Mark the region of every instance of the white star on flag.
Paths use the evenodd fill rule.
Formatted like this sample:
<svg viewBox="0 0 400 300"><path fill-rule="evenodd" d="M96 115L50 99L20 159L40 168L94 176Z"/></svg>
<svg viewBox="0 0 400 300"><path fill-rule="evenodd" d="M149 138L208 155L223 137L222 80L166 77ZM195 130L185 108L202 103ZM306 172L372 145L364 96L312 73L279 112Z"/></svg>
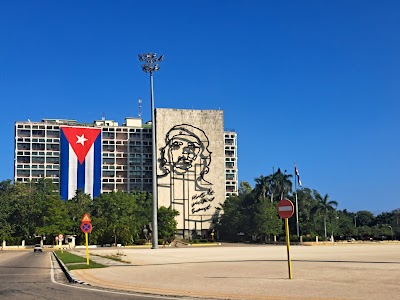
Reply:
<svg viewBox="0 0 400 300"><path fill-rule="evenodd" d="M84 146L85 141L89 140L85 138L83 133L82 136L80 136L76 135L77 139L77 142L75 143L79 143L83 145L81 146Z"/></svg>

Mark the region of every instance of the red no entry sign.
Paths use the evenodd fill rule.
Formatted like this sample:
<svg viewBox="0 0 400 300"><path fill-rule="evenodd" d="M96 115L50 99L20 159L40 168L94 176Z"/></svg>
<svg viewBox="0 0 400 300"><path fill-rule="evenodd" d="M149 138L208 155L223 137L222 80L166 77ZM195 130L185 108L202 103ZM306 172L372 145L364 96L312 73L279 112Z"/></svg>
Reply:
<svg viewBox="0 0 400 300"><path fill-rule="evenodd" d="M289 218L293 215L294 209L293 203L289 200L287 199L283 199L279 201L278 206L278 212L280 217L283 218Z"/></svg>

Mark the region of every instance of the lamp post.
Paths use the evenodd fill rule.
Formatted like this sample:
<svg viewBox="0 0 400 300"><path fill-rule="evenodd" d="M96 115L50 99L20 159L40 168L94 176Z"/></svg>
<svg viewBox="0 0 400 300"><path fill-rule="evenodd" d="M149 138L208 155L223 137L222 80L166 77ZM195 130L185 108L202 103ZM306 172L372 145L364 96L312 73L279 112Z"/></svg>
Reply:
<svg viewBox="0 0 400 300"><path fill-rule="evenodd" d="M142 66L142 70L146 73L150 73L150 94L151 98L152 128L152 195L153 199L152 204L152 215L153 213L152 222L152 249L158 249L158 237L157 214L158 205L157 188L157 168L156 145L156 132L155 128L156 124L155 115L154 101L153 78L153 73L159 70L158 62L162 61L165 55L162 55L158 58L156 53L148 52L150 53L140 54L138 56L140 61L143 62Z"/></svg>
<svg viewBox="0 0 400 300"><path fill-rule="evenodd" d="M392 242L393 240L393 230L392 226L388 225L387 225L391 230Z"/></svg>

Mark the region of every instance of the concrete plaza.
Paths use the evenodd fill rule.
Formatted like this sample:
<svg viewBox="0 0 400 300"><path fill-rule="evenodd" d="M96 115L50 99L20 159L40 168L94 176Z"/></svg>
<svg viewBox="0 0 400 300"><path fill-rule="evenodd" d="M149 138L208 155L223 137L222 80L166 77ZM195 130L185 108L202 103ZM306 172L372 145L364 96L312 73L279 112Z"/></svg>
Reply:
<svg viewBox="0 0 400 300"><path fill-rule="evenodd" d="M283 245L254 245L250 246L238 244L203 247L172 247L153 249L107 248L89 249L91 260L109 265L108 268L71 271L72 275L77 279L93 285L113 289L165 295L226 299L340 299L400 299L400 244L377 243L341 244L314 246L290 246L292 279L289 279L287 248ZM103 258L108 255L119 256L125 262L120 262ZM85 257L85 249L76 249L72 252Z"/></svg>

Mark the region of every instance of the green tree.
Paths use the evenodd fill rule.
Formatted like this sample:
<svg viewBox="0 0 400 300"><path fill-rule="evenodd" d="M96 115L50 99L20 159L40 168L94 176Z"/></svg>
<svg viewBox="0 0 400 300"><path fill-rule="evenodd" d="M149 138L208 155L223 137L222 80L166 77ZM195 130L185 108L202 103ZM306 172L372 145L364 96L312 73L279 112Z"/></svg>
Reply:
<svg viewBox="0 0 400 300"><path fill-rule="evenodd" d="M35 233L37 218L39 214L38 208L35 204L35 197L34 199L35 191L34 184L30 183L18 183L13 186L12 196L9 198L10 202L10 208L11 208L8 220L7 220L11 227L11 231L13 232L12 243L19 244L23 240L28 238Z"/></svg>
<svg viewBox="0 0 400 300"><path fill-rule="evenodd" d="M239 196L251 193L252 189L251 184L246 181L241 181L239 185L239 187L238 192Z"/></svg>
<svg viewBox="0 0 400 300"><path fill-rule="evenodd" d="M158 236L164 239L174 237L177 227L177 222L174 218L179 215L179 212L170 208L163 207L159 207L161 208L158 208L158 214L157 218L158 224Z"/></svg>
<svg viewBox="0 0 400 300"><path fill-rule="evenodd" d="M132 243L135 235L139 232L139 227L134 225L134 213L136 204L134 200L134 195L127 194L122 192L115 192L111 193L103 194L93 200L93 204L91 216L93 227L92 234L92 238L101 244L118 244L116 243L127 244Z"/></svg>
<svg viewBox="0 0 400 300"><path fill-rule="evenodd" d="M327 239L327 230L326 221L328 216L330 212L334 211L338 204L338 202L334 200L329 200L329 196L327 193L323 198L319 193L315 193L315 197L318 202L315 206L313 206L311 210L313 215L314 214L320 214L323 216L324 228L324 236L326 241Z"/></svg>
<svg viewBox="0 0 400 300"><path fill-rule="evenodd" d="M222 211L216 227L219 233L221 239L233 241L238 241L238 233L242 232L242 226L244 217L242 212L241 205L241 199L237 196L229 196L221 206Z"/></svg>
<svg viewBox="0 0 400 300"><path fill-rule="evenodd" d="M268 189L267 194L269 195L271 203L273 203L274 198L275 188L276 188L274 180L275 178L275 173L274 173L267 176L268 184Z"/></svg>
<svg viewBox="0 0 400 300"><path fill-rule="evenodd" d="M271 202L275 199L274 195L279 196L278 200L280 200L287 196L291 191L292 193L292 183L290 179L293 176L290 174L286 174L286 169L283 174L280 169L279 167L278 170L268 178L270 183Z"/></svg>
<svg viewBox="0 0 400 300"><path fill-rule="evenodd" d="M14 232L13 232L11 224L9 221L12 212L11 203L11 199L13 195L13 186L10 179L0 182L0 244L4 240L10 240Z"/></svg>
<svg viewBox="0 0 400 300"><path fill-rule="evenodd" d="M338 223L338 231L337 233L341 239L347 239L349 238L357 235L356 228L354 225L353 213L349 213L346 209L342 211L338 211L339 222Z"/></svg>
<svg viewBox="0 0 400 300"><path fill-rule="evenodd" d="M298 211L298 217L300 233L303 235L306 234L310 234L314 235L315 226L313 226L312 217L310 212L312 207L315 205L316 201L314 198L314 193L311 189L307 188L304 188L297 190Z"/></svg>
<svg viewBox="0 0 400 300"><path fill-rule="evenodd" d="M282 223L279 217L277 210L277 204L269 203L266 199L259 201L256 205L256 211L254 217L254 224L256 229L256 233L261 236L266 236L277 235L282 232Z"/></svg>
<svg viewBox="0 0 400 300"><path fill-rule="evenodd" d="M258 200L264 200L269 189L269 178L262 175L260 177L256 178L255 179L255 183L256 181L254 192Z"/></svg>
<svg viewBox="0 0 400 300"><path fill-rule="evenodd" d="M113 193L103 194L93 199L92 218L93 228L92 235L92 239L100 244L121 244L125 245L132 244L145 237L143 231L151 221L151 199L148 193L139 193L135 194L118 191Z"/></svg>
<svg viewBox="0 0 400 300"><path fill-rule="evenodd" d="M371 222L370 226L372 226L380 224L391 224L396 225L396 219L394 211L390 212L383 212L379 214L375 217L373 222Z"/></svg>
<svg viewBox="0 0 400 300"><path fill-rule="evenodd" d="M354 217L355 223L355 227L368 226L375 225L373 224L374 220L374 216L371 212L364 210L363 210L355 213Z"/></svg>
<svg viewBox="0 0 400 300"><path fill-rule="evenodd" d="M66 230L71 234L76 235L76 244L84 244L85 239L83 234L80 228L82 216L86 213L91 214L92 207L93 201L90 195L83 192L82 190L78 189L75 194L73 198L66 200L65 204L69 215L69 217L67 220L70 227Z"/></svg>
<svg viewBox="0 0 400 300"><path fill-rule="evenodd" d="M71 226L66 205L64 201L61 200L56 186L50 179L40 179L35 184L35 190L33 196L35 200L34 204L36 217L35 216L36 224L35 233L49 237L52 242L56 236L61 233L65 234L68 233Z"/></svg>
<svg viewBox="0 0 400 300"><path fill-rule="evenodd" d="M364 225L357 228L357 232L358 236L359 236L363 239L368 239L372 237L373 237L373 231L371 227Z"/></svg>

